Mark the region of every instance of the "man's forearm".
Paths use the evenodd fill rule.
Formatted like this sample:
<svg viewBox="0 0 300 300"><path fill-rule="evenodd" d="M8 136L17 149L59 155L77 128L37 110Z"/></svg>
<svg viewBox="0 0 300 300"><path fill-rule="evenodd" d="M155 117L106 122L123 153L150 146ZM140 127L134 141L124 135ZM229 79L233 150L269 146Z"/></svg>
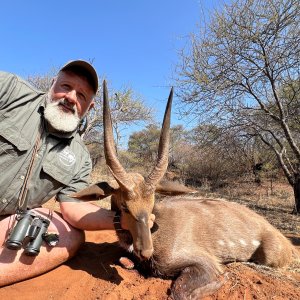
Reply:
<svg viewBox="0 0 300 300"><path fill-rule="evenodd" d="M74 227L79 229L86 230L97 230L114 229L113 223L113 219L115 214L115 212L105 209L99 207L91 203L85 202L61 202L60 205L62 215L65 220Z"/></svg>

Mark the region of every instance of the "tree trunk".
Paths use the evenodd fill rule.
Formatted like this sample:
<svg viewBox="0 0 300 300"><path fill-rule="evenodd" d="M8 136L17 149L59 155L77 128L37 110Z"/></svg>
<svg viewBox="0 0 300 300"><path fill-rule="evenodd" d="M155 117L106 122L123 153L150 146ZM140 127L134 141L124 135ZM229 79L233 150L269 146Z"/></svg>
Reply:
<svg viewBox="0 0 300 300"><path fill-rule="evenodd" d="M298 214L300 213L300 173L296 173L295 176L294 187L293 185L295 201L295 205L293 213Z"/></svg>
<svg viewBox="0 0 300 300"><path fill-rule="evenodd" d="M261 184L261 172L263 165L263 163L257 163L252 166L252 170L254 175L254 180L256 184L260 186Z"/></svg>

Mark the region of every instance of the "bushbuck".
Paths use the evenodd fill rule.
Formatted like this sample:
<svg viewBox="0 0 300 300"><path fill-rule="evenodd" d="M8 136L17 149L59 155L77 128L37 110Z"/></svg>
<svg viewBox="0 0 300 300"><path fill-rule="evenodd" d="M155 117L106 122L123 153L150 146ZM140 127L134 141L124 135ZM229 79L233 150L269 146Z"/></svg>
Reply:
<svg viewBox="0 0 300 300"><path fill-rule="evenodd" d="M119 161L116 154L106 85L104 81L103 88L103 107L104 149L107 166L120 187L114 188L106 182L99 182L72 196L85 200L96 200L111 195L111 205L113 209L127 216L129 224L129 231L118 228L116 232L122 246L133 253L150 268L152 275L175 278L171 290L173 299L198 299L217 290L222 284L219 278L222 271L221 264L236 261L251 261L273 267L282 267L288 265L296 254L296 250L289 241L276 229L263 218L251 210L239 204L220 200L190 198L178 195L184 192L190 192L188 188L174 187L165 185L160 182L167 169L168 161L170 121L173 88L170 93L164 117L159 144L158 157L156 164L153 169L147 177L133 173L127 173ZM155 203L155 192L177 196L167 196L162 200ZM148 224L151 213L156 216L154 225L150 232Z"/></svg>

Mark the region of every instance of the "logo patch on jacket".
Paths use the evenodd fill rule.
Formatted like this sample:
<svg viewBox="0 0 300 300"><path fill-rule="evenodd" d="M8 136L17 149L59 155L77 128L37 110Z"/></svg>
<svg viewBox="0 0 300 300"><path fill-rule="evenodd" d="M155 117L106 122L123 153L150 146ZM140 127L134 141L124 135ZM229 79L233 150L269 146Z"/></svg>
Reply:
<svg viewBox="0 0 300 300"><path fill-rule="evenodd" d="M75 154L69 149L63 149L59 154L59 159L62 164L69 167L75 164L76 160Z"/></svg>

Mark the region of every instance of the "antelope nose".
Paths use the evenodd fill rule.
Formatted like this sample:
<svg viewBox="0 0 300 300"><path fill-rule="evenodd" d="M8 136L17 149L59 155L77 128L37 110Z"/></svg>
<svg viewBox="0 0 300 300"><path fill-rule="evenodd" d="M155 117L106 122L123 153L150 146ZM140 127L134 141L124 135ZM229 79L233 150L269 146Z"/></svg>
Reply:
<svg viewBox="0 0 300 300"><path fill-rule="evenodd" d="M141 254L141 258L145 260L149 259L152 255L153 253L153 249L148 249L150 250L145 250L141 251L140 256Z"/></svg>

